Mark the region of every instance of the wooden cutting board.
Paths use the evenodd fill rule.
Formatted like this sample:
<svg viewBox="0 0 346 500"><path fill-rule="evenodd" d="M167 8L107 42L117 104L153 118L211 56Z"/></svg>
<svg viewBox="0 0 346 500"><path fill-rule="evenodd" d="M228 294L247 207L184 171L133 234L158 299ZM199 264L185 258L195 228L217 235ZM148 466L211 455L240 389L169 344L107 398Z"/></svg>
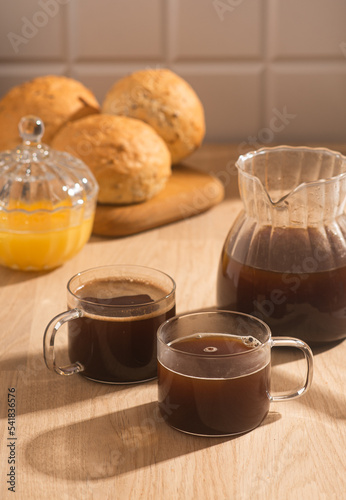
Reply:
<svg viewBox="0 0 346 500"><path fill-rule="evenodd" d="M193 216L205 211L222 201L224 197L224 187L218 179L210 175L184 165L178 165L173 168L172 175L166 186L160 193L150 200L139 204L118 206L108 205L97 205L93 230L93 234L104 236L122 236L134 234Z"/></svg>

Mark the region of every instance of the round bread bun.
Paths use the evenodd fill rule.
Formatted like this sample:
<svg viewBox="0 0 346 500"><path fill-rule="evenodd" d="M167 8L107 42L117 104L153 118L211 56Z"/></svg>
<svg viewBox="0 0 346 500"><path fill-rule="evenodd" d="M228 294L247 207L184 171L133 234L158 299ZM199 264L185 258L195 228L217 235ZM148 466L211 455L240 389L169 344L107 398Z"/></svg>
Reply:
<svg viewBox="0 0 346 500"><path fill-rule="evenodd" d="M75 120L84 116L100 112L100 105L91 91L78 81L62 76L49 75L36 78L14 87L0 100L0 149L11 149L17 146L21 141L18 130L19 121L23 116L30 115L38 116L44 123L45 131L42 141L50 145L52 139L59 129L69 121Z"/></svg>
<svg viewBox="0 0 346 500"><path fill-rule="evenodd" d="M90 116L68 124L54 137L52 144L52 148L65 151L79 158L88 165L95 176L99 186L98 202L106 204L130 204L148 200L162 190L171 174L171 159L169 151L165 143L151 127L143 122L129 117L101 114Z"/></svg>
<svg viewBox="0 0 346 500"><path fill-rule="evenodd" d="M172 163L177 163L190 154L201 145L205 132L205 123L203 106L195 92L187 82L171 71L166 69L150 69L136 72L117 81L106 95L102 107L103 113L128 116L142 120L152 126L165 141L170 151L172 158Z"/></svg>

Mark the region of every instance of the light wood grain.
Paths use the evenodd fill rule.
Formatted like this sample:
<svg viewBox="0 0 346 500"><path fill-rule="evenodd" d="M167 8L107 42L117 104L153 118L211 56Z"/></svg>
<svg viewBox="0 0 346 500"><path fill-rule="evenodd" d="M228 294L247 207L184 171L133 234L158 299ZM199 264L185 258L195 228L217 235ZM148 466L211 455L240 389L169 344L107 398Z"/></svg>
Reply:
<svg viewBox="0 0 346 500"><path fill-rule="evenodd" d="M42 350L43 331L48 321L66 308L66 281L77 272L96 265L130 263L156 267L173 276L177 284L177 309L179 313L214 306L216 272L223 242L230 227L242 206L232 165L238 152L236 146L210 146L206 145L189 160L206 173L214 172L225 185L226 199L205 213L135 235L113 239L94 236L79 254L63 266L48 273L23 273L0 268L0 499L15 498L23 500L118 499L149 500L272 499L345 499L346 428L345 373L346 341L330 348L315 350L315 370L312 388L306 396L290 402L272 404L269 415L259 428L248 434L233 438L199 438L182 434L168 427L158 416L156 382L129 386L110 386L94 383L77 376L64 378L48 371L43 363ZM273 350L273 390L284 390L298 385L303 372L303 362L293 351ZM16 388L16 494L7 491L8 455L7 394L10 387Z"/></svg>
<svg viewBox="0 0 346 500"><path fill-rule="evenodd" d="M123 236L137 233L187 218L205 211L222 201L224 194L223 184L215 177L185 165L177 165L173 167L172 175L164 189L158 195L143 203L119 206L105 205L98 204L96 211L93 229L93 234L104 236Z"/></svg>

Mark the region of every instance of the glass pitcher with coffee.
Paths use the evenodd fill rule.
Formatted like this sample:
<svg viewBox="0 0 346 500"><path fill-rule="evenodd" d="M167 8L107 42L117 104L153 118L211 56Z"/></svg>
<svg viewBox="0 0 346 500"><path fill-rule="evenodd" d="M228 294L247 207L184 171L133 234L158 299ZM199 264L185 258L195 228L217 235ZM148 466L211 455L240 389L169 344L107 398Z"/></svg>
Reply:
<svg viewBox="0 0 346 500"><path fill-rule="evenodd" d="M234 310L254 315L266 322L275 336L297 336L312 345L325 344L345 338L346 334L346 217L344 211L346 199L346 157L337 152L322 148L278 146L271 148L265 148L240 156L236 164L238 171L239 186L244 208L237 218L224 243L217 278L217 303L219 308Z"/></svg>

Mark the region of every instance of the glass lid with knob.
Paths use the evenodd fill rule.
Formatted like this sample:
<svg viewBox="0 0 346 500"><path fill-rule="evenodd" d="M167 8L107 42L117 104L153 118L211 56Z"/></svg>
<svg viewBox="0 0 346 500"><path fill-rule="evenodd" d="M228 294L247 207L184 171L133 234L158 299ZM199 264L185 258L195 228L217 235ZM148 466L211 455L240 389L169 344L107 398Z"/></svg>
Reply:
<svg viewBox="0 0 346 500"><path fill-rule="evenodd" d="M98 185L90 169L80 160L67 153L53 150L40 141L44 131L44 124L38 117L26 116L19 122L19 130L23 143L13 150L0 152L0 264L16 269L29 270L49 269L60 265L78 252L89 238L91 234L98 193Z"/></svg>

